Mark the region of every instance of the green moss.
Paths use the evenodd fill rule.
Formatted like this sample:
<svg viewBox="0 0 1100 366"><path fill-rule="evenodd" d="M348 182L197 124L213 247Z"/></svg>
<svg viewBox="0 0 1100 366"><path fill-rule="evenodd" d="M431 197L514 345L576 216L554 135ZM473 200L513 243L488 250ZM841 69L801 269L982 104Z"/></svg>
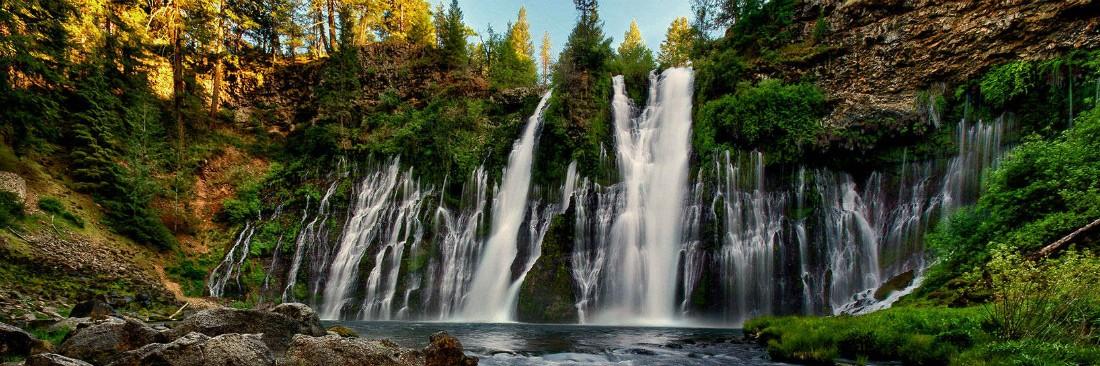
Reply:
<svg viewBox="0 0 1100 366"><path fill-rule="evenodd" d="M57 215L76 226L80 228L84 228L84 220L67 210L62 202L56 198L48 196L43 196L39 198L38 207L46 212Z"/></svg>

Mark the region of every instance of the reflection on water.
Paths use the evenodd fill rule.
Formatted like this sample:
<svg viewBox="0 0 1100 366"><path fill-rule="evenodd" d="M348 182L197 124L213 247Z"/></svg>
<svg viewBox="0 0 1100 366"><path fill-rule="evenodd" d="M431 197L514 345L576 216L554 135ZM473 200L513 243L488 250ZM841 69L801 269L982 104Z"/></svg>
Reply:
<svg viewBox="0 0 1100 366"><path fill-rule="evenodd" d="M457 337L463 344L467 353L481 358L480 365L750 365L782 365L768 360L765 351L757 345L741 340L742 331L733 329L695 328L662 328L521 324L486 324L352 321L338 323L353 329L366 338L388 338L405 347L422 348L427 345L429 335L442 329Z"/></svg>

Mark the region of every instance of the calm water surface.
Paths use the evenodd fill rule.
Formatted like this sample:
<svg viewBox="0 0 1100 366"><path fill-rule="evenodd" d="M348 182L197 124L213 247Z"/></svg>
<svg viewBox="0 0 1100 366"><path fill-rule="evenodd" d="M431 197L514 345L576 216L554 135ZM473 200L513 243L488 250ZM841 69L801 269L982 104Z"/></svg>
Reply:
<svg viewBox="0 0 1100 366"><path fill-rule="evenodd" d="M428 344L428 337L434 332L443 330L457 337L463 344L467 353L481 358L479 365L784 365L768 360L764 349L758 345L741 340L742 332L737 329L623 327L527 324L493 324L344 321L326 324L339 324L355 330L365 338L388 338L405 347L422 348Z"/></svg>

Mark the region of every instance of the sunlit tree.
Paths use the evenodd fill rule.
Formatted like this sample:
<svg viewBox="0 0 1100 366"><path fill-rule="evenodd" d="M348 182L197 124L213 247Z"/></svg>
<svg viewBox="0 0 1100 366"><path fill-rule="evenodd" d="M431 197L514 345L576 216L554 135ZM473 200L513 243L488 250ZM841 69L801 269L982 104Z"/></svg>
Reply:
<svg viewBox="0 0 1100 366"><path fill-rule="evenodd" d="M691 61L690 56L694 38L694 32L690 26L687 17L678 17L672 23L668 29L665 40L660 47L660 54L657 59L662 67L681 67L689 65Z"/></svg>

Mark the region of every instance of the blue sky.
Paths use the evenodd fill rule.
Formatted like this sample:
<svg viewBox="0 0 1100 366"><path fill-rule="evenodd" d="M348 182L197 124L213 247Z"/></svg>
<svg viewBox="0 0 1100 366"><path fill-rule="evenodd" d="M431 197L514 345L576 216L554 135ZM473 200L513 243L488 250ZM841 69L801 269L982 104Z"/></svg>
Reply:
<svg viewBox="0 0 1100 366"><path fill-rule="evenodd" d="M490 23L497 32L503 32L507 24L515 21L520 6L526 6L533 39L537 52L543 33L549 30L555 55L561 50L576 21L577 13L571 0L459 0L459 4L464 13L464 19L466 23L480 32L484 32ZM600 0L599 5L600 16L604 23L604 33L614 39L613 47L617 47L627 29L632 19L637 19L641 31L648 47L656 53L668 27L676 16L691 16L689 0ZM451 0L442 0L449 4ZM433 4L441 1L435 0Z"/></svg>

